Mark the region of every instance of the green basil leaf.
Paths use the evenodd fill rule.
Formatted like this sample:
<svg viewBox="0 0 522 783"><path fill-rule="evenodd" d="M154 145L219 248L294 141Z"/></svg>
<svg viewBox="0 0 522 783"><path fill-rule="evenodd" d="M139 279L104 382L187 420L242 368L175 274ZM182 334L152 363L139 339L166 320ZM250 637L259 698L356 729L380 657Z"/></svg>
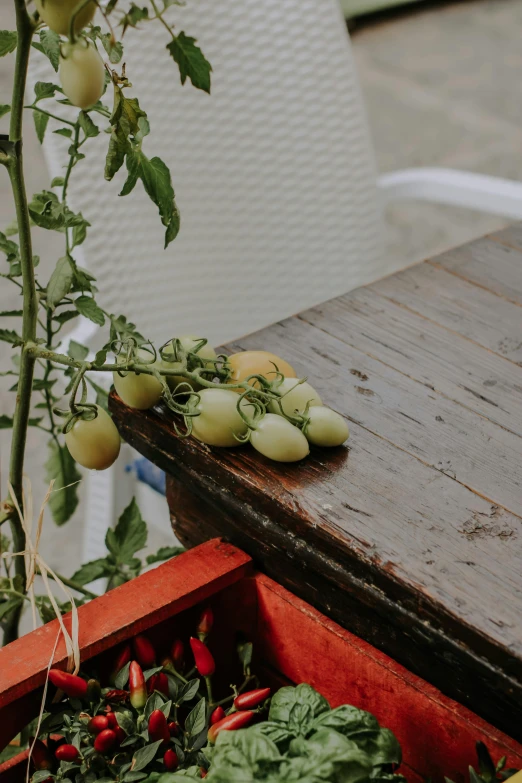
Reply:
<svg viewBox="0 0 522 783"><path fill-rule="evenodd" d="M290 713L295 704L309 705L313 718L330 710L329 702L308 684L304 683L295 687L289 686L281 688L272 698L270 706L269 716L269 720L285 724L288 724L290 717Z"/></svg>

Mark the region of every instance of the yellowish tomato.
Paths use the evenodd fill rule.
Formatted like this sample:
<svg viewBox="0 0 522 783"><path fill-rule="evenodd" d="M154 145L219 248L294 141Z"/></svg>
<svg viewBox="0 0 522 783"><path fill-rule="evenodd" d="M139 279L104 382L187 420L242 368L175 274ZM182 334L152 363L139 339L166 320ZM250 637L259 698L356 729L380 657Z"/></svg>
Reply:
<svg viewBox="0 0 522 783"><path fill-rule="evenodd" d="M72 13L78 4L78 0L35 0L36 8L43 22L47 24L51 30L61 35L68 35ZM92 21L96 10L96 6L95 2L91 2L77 14L75 21L75 33L79 33L84 27Z"/></svg>
<svg viewBox="0 0 522 783"><path fill-rule="evenodd" d="M59 73L61 83L64 93L74 106L84 109L88 109L98 101L103 94L105 82L105 70L103 61L93 44L88 42L84 39L80 39L73 44L67 43L62 45L60 58Z"/></svg>
<svg viewBox="0 0 522 783"><path fill-rule="evenodd" d="M296 378L296 373L294 369L290 364L280 357L268 351L244 351L230 355L228 359L231 370L231 376L228 383L237 383L242 381L252 375L261 375L265 377L269 380L275 380L277 376L277 370L286 377Z"/></svg>
<svg viewBox="0 0 522 783"><path fill-rule="evenodd" d="M118 457L120 449L120 438L117 428L108 413L97 405L97 417L90 420L79 419L75 422L70 431L65 434L65 441L68 449L73 459L85 468L96 470L104 470L111 466Z"/></svg>

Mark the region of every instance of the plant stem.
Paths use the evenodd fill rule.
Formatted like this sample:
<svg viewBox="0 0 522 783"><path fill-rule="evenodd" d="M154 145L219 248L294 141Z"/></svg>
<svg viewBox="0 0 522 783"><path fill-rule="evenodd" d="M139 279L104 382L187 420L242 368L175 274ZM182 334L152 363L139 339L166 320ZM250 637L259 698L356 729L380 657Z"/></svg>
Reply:
<svg viewBox="0 0 522 783"><path fill-rule="evenodd" d="M63 584L67 586L90 599L93 599L99 597L98 595L90 591L82 585L72 580L65 577L60 574L55 574L60 580ZM36 570L39 575L41 573L39 569ZM54 577L49 572L49 576L54 579Z"/></svg>
<svg viewBox="0 0 522 783"><path fill-rule="evenodd" d="M27 109L31 109L58 121L72 127L76 126L74 122L70 121L43 109L36 105L27 105L23 108Z"/></svg>
<svg viewBox="0 0 522 783"><path fill-rule="evenodd" d="M174 37L174 33L172 29L164 19L157 6L155 0L151 0L151 4L156 16L154 17L160 20L163 25L168 31L170 35Z"/></svg>
<svg viewBox="0 0 522 783"><path fill-rule="evenodd" d="M21 351L20 370L12 435L10 469L10 482L21 509L23 500L22 491L24 457L30 408L35 357L27 350L27 343L33 343L36 337L38 310L38 303L34 275L30 223L24 177L22 149L23 107L28 64L34 25L26 9L25 0L14 0L18 35L10 128L10 140L13 144L13 156L9 167L9 171L18 222L23 290L23 320L22 335L24 343ZM25 551L25 536L19 516L9 518L15 552ZM17 638L21 608L11 613L5 625L4 634L4 645ZM26 583L25 558L21 556L15 558L15 573L21 577L24 592Z"/></svg>

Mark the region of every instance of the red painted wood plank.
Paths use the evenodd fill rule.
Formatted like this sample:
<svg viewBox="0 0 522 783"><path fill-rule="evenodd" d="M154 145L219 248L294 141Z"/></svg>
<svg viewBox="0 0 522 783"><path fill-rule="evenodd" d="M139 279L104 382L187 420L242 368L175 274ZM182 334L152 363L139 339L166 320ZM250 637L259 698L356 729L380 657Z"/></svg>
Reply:
<svg viewBox="0 0 522 783"><path fill-rule="evenodd" d="M267 577L259 574L254 577L258 590L258 650L265 661L294 682L308 682L325 696L334 707L348 702L375 714L381 724L393 730L402 745L405 764L420 775L441 780L444 774L453 779L465 773L469 764L476 764L475 741L484 740L495 760L506 754L508 766L520 767L522 763L522 746L484 721L466 708L446 697L437 689L411 673L384 654L334 623Z"/></svg>
<svg viewBox="0 0 522 783"><path fill-rule="evenodd" d="M216 538L195 549L189 551L94 600L79 609L81 660L85 660L195 604L243 577L250 570L251 558L242 551ZM43 684L46 670L58 633L58 621L53 621L0 650L0 709ZM55 666L63 666L66 661L65 645L60 641L55 656ZM66 615L66 625L70 628L70 616Z"/></svg>

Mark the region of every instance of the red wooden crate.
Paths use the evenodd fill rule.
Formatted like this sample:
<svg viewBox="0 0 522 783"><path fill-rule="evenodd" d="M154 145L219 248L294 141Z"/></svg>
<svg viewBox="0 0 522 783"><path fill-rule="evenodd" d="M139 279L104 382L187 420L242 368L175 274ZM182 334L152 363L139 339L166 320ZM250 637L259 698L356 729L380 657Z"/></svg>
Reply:
<svg viewBox="0 0 522 783"><path fill-rule="evenodd" d="M508 766L522 767L522 746L408 671L387 656L340 627L264 575L254 571L250 558L243 552L217 539L197 547L80 608L80 642L83 662L101 654L122 641L146 629L159 648L192 627L202 602L212 605L216 617L212 644L225 685L234 674L235 633L240 631L254 643L254 665L264 682L275 684L309 682L335 706L348 702L375 714L381 724L395 731L403 749L405 776L415 782L427 776L441 781L445 774L457 782L475 762L475 741L484 740L495 760L506 754ZM0 750L38 710L45 671L59 630L55 621L0 650ZM0 767L0 783L14 783L25 778L24 754ZM64 644L59 644L54 663L64 666L66 658Z"/></svg>

